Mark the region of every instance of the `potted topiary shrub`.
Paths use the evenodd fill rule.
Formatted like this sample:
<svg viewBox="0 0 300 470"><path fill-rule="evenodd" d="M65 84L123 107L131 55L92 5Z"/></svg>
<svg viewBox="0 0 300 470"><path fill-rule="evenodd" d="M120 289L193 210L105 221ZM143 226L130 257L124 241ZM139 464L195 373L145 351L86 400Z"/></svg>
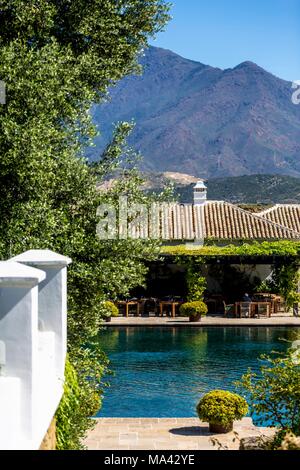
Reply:
<svg viewBox="0 0 300 470"><path fill-rule="evenodd" d="M111 322L111 318L114 317L118 317L119 315L119 311L118 309L113 302L108 301L104 301L106 302L103 302L102 310L102 314L105 319L106 322Z"/></svg>
<svg viewBox="0 0 300 470"><path fill-rule="evenodd" d="M201 320L201 317L206 315L208 310L206 304L202 301L191 301L193 302L188 302L181 305L180 308L180 315L189 317L190 322L197 322Z"/></svg>
<svg viewBox="0 0 300 470"><path fill-rule="evenodd" d="M213 433L226 433L233 430L233 421L242 419L248 413L248 406L246 400L237 394L221 390L214 390L204 395L199 402L196 409L200 420L204 421L209 423L209 430Z"/></svg>

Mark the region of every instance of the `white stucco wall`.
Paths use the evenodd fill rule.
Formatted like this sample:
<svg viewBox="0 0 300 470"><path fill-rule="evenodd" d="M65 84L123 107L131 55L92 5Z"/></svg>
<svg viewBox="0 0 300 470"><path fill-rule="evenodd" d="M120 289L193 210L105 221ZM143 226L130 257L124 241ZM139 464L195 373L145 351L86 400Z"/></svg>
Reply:
<svg viewBox="0 0 300 470"><path fill-rule="evenodd" d="M63 392L64 370L66 354L66 325L67 317L66 282L67 278L66 267L72 260L47 250L32 250L8 261L0 262L0 449L38 449L55 413Z"/></svg>

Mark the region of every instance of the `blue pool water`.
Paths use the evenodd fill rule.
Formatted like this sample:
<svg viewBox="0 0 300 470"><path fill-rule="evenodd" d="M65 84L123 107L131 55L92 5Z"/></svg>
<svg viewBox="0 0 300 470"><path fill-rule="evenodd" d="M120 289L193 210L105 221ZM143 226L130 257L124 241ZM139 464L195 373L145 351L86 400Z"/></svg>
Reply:
<svg viewBox="0 0 300 470"><path fill-rule="evenodd" d="M236 391L233 382L241 378L248 368L258 371L261 364L259 358L262 354L286 350L289 344L281 339L293 340L297 329L276 327L270 328L246 327L236 328L232 327L220 328L150 328L108 328L99 334L99 342L111 361L110 367L116 375L108 378L111 386L104 392L103 407L97 416L102 417L196 417L195 406L201 396L212 389L223 389Z"/></svg>

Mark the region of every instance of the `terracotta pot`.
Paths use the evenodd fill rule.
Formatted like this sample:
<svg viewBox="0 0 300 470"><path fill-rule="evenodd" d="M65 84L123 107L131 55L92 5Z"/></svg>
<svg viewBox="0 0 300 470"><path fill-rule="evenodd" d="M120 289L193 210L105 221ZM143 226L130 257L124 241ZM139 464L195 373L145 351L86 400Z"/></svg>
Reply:
<svg viewBox="0 0 300 470"><path fill-rule="evenodd" d="M233 429L233 423L231 423L225 426L226 425L219 424L209 423L209 430L211 433L218 434L223 434L231 432Z"/></svg>
<svg viewBox="0 0 300 470"><path fill-rule="evenodd" d="M190 316L189 319L190 322L197 322L201 321L201 314L199 314L195 316L195 315Z"/></svg>

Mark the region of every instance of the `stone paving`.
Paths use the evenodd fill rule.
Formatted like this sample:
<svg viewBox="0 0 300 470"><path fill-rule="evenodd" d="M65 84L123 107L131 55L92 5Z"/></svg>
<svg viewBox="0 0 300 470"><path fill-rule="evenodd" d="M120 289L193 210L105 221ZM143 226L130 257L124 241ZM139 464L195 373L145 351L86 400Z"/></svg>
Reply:
<svg viewBox="0 0 300 470"><path fill-rule="evenodd" d="M138 418L134 419L128 418L103 418L101 419L95 419L95 425L94 429L90 431L88 436L84 443L89 450L220 450L238 450L239 446L239 439L246 437L258 436L262 435L271 436L275 433L271 428L258 428L253 425L251 418L245 418L234 423L234 431L227 434L220 434L216 435L209 433L208 424L200 422L198 418ZM212 439L217 439L218 442L214 447Z"/></svg>
<svg viewBox="0 0 300 470"><path fill-rule="evenodd" d="M123 317L112 318L111 323L105 323L105 326L111 327L118 326L153 326L190 327L213 326L296 326L300 327L300 317L294 317L290 314L285 314L281 313L272 316L269 318L264 317L258 318L225 318L222 316L209 316L202 318L200 322L194 323L190 323L188 318L184 317L178 317L174 318L166 317L135 317L131 316L127 318Z"/></svg>

